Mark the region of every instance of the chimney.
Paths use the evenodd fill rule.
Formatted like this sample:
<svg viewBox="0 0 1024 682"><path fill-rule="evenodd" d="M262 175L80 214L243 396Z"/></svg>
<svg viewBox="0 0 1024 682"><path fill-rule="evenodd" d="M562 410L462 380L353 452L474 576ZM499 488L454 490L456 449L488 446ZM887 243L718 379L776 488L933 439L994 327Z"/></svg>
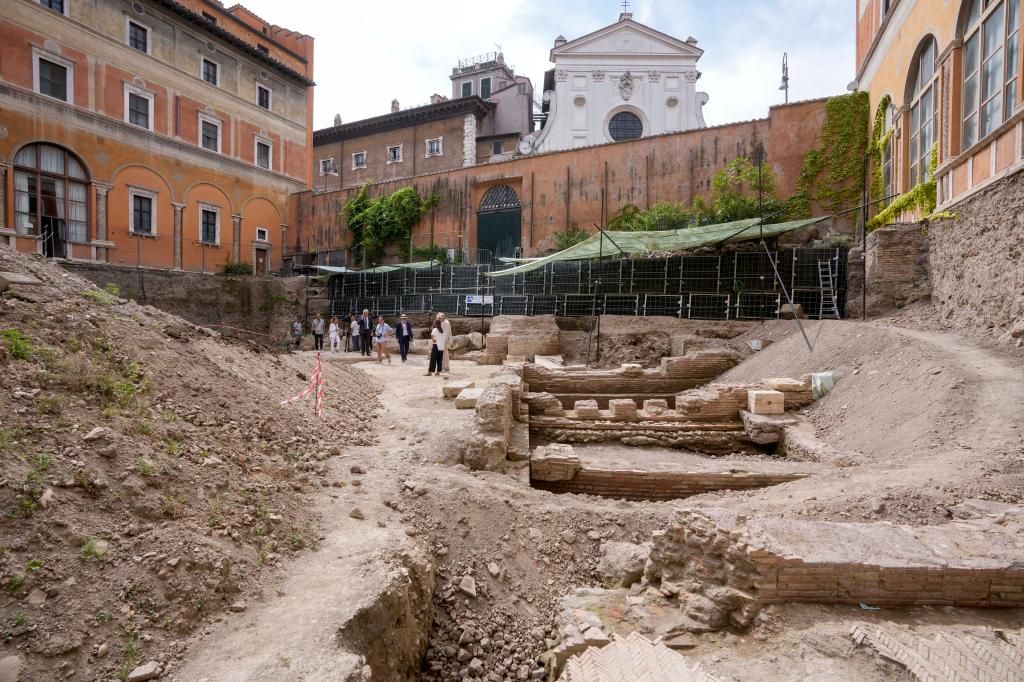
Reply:
<svg viewBox="0 0 1024 682"><path fill-rule="evenodd" d="M396 113L400 111L400 107L399 102L397 99L393 99L391 103L391 113Z"/></svg>
<svg viewBox="0 0 1024 682"><path fill-rule="evenodd" d="M442 95L437 93L430 96L430 104L438 104L443 102L448 101L448 97Z"/></svg>
<svg viewBox="0 0 1024 682"><path fill-rule="evenodd" d="M557 48L567 43L567 39L564 36L560 35L555 38L554 47Z"/></svg>
<svg viewBox="0 0 1024 682"><path fill-rule="evenodd" d="M621 12L619 18L619 22L620 22L632 19L632 13L628 12Z"/></svg>
<svg viewBox="0 0 1024 682"><path fill-rule="evenodd" d="M337 127L342 125L342 119L340 114L336 114L334 117L334 126Z"/></svg>

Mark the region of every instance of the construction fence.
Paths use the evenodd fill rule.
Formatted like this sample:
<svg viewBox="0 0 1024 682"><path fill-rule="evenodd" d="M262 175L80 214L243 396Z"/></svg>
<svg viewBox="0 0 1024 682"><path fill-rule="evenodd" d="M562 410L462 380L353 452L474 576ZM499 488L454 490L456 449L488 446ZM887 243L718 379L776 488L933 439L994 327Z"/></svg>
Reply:
<svg viewBox="0 0 1024 682"><path fill-rule="evenodd" d="M551 262L535 270L510 276L487 276L489 265L447 265L416 269L401 268L387 272L352 272L330 277L331 315L343 315L364 309L386 316L402 313L433 312L467 316L526 315L590 316L594 314L672 317L713 320L748 319L778 319L782 304L787 302L772 265L773 261L794 302L801 305L807 317L816 318L831 312L828 303L833 295L840 317L846 312L847 252L846 248L795 248L767 253L763 251L736 251L722 254L673 256L665 258L622 258Z"/></svg>

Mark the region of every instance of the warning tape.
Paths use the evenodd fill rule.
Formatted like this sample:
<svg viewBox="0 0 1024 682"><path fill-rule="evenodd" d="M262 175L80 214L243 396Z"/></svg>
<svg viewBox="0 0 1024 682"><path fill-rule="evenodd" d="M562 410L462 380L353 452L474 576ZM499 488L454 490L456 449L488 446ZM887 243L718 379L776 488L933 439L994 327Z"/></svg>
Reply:
<svg viewBox="0 0 1024 682"><path fill-rule="evenodd" d="M317 416L323 418L323 402L325 381L323 375L323 370L320 352L317 352L316 366L307 386L303 391L292 397L281 402L280 405L285 406L314 395L314 409Z"/></svg>

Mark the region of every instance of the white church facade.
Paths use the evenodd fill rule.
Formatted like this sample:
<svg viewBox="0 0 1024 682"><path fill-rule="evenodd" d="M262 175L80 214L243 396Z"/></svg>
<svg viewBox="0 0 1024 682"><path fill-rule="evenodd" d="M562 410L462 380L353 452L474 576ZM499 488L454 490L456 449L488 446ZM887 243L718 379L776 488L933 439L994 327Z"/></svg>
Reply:
<svg viewBox="0 0 1024 682"><path fill-rule="evenodd" d="M623 13L617 23L571 41L559 37L550 53L555 66L545 83L544 102L547 118L542 130L523 140L520 153L556 151L706 127L702 110L709 97L695 88L700 75L696 65L703 52L692 38L681 41L633 20L631 14Z"/></svg>

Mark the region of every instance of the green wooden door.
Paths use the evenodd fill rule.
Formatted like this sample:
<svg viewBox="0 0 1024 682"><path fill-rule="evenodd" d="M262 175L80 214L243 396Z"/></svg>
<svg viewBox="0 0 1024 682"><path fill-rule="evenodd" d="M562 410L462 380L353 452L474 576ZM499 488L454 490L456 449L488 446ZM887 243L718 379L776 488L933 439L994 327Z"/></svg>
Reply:
<svg viewBox="0 0 1024 682"><path fill-rule="evenodd" d="M521 244L521 209L516 209L484 213L478 214L477 239L477 249L482 252L480 256L481 261L489 257L492 261L500 257L510 257L516 255Z"/></svg>

